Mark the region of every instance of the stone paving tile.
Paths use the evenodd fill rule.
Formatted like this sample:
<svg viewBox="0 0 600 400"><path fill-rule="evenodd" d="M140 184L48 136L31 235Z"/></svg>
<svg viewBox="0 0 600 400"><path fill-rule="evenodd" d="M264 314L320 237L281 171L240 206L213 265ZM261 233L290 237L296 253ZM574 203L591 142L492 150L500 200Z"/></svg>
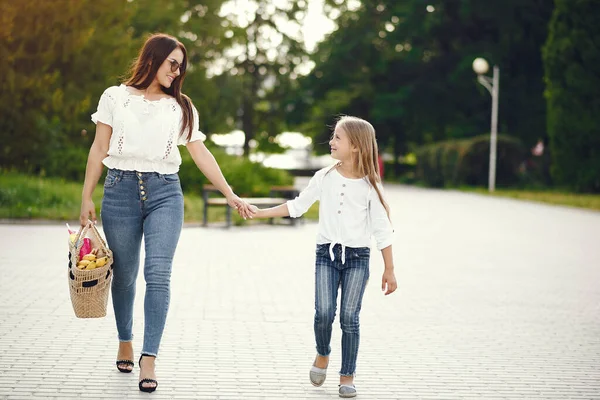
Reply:
<svg viewBox="0 0 600 400"><path fill-rule="evenodd" d="M373 251L371 275L361 315L361 340L356 381L360 399L600 399L600 245L600 213L452 192L390 186L386 189L396 231L394 246L399 292L386 298L380 294L381 257ZM323 386L315 389L308 381L308 369L315 355L312 331L315 223L307 223L296 227L263 225L226 230L217 227L184 229L174 262L171 308L157 365L159 388L152 396L137 391L137 365L133 374L121 374L115 369L116 339L112 309L104 319L82 320L73 317L66 281L66 235L64 226L40 225L0 225L0 399L120 399L337 399L337 372L340 366L340 323L335 321L329 377ZM139 277L134 329L136 351L140 350L143 325L143 275Z"/></svg>

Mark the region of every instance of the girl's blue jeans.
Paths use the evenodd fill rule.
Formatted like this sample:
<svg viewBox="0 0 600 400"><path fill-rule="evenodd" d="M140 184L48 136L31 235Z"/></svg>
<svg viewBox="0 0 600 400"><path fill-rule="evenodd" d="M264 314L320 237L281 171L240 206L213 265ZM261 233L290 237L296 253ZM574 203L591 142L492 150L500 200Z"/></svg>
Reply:
<svg viewBox="0 0 600 400"><path fill-rule="evenodd" d="M361 309L362 299L369 276L369 267L370 251L369 247L357 248L346 247L345 265L341 260L342 245L336 244L333 248L335 259L331 260L329 252L329 244L318 244L316 250L315 295L315 307L314 328L317 353L322 356L327 356L331 353L330 341L331 343L332 326L336 312L338 289L341 288L340 321L342 332L342 362L340 375L351 376L355 374L360 335L359 330L359 314Z"/></svg>

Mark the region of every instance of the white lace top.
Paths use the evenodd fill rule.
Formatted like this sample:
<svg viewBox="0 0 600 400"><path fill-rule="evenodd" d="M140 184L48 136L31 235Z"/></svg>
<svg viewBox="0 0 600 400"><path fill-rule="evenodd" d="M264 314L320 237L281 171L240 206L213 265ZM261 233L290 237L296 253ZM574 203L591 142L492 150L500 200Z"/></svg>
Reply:
<svg viewBox="0 0 600 400"><path fill-rule="evenodd" d="M170 174L178 172L181 161L181 157L176 145L187 145L187 131L180 137L180 130L183 114L180 106L174 98L165 98L154 101L146 100L143 95L135 95L129 92L124 84L117 86L109 87L101 96L97 111L90 117L94 123L101 122L112 127L112 134L109 145L108 156L103 160L103 164L109 168L131 171L148 172L157 172L163 174ZM193 108L193 132L190 141L205 140L206 136L199 130L199 117L196 109Z"/></svg>

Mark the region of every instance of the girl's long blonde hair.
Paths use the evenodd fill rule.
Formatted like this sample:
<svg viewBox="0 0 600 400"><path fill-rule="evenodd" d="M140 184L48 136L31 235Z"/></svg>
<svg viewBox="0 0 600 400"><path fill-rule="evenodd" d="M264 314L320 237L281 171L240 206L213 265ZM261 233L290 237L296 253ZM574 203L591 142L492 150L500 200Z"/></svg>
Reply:
<svg viewBox="0 0 600 400"><path fill-rule="evenodd" d="M360 118L349 116L341 116L337 122L335 128L341 128L346 133L351 145L355 146L358 150L354 160L353 170L360 176L364 176L367 181L376 191L381 202L386 210L389 219L390 214L390 210L377 184L381 182L378 158L378 148L376 140L375 130L369 122Z"/></svg>

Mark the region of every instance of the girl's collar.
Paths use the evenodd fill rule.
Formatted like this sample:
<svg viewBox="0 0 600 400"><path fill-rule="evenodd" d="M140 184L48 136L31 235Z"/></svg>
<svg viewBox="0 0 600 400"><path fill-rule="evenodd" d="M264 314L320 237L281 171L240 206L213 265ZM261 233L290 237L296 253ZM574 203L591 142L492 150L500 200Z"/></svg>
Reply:
<svg viewBox="0 0 600 400"><path fill-rule="evenodd" d="M350 181L360 181L365 179L365 177L358 178L348 177L344 175L341 171L339 171L338 167L341 166L341 162L335 164L332 169L335 170L336 173L343 178Z"/></svg>

